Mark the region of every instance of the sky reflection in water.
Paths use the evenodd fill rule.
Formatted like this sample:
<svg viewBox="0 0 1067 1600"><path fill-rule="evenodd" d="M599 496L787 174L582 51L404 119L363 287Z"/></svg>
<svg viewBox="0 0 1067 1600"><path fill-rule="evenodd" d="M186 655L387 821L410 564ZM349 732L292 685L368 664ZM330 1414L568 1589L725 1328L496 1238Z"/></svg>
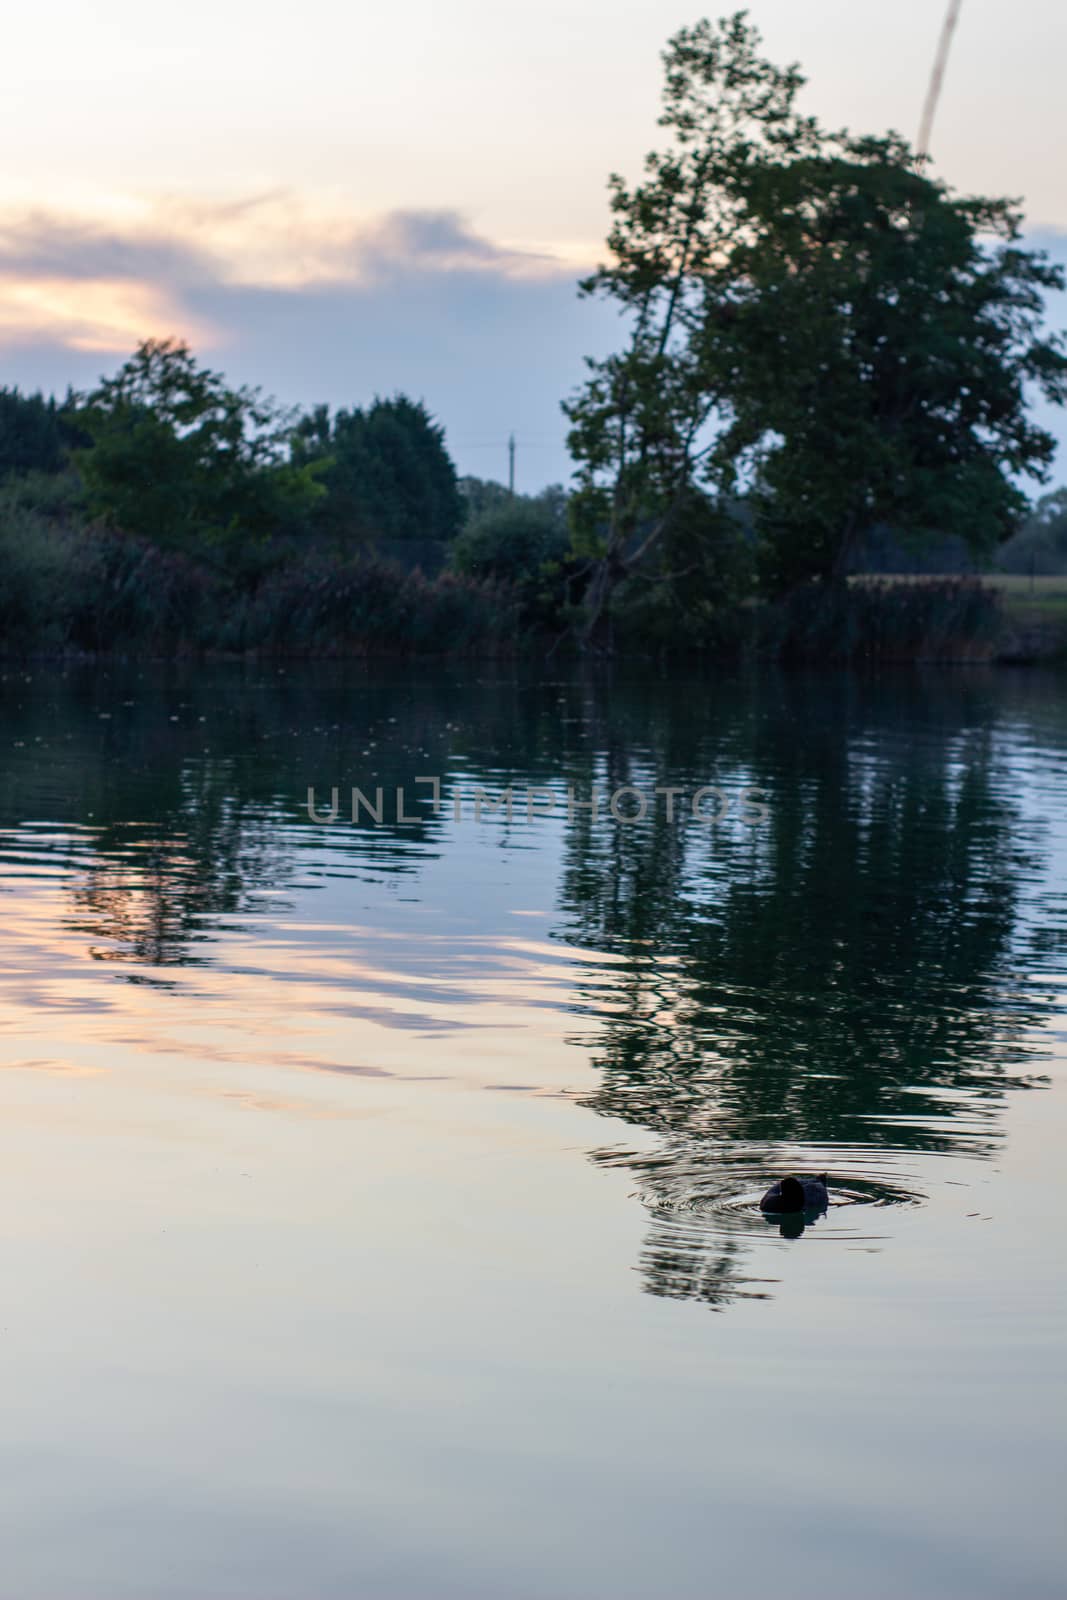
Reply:
<svg viewBox="0 0 1067 1600"><path fill-rule="evenodd" d="M703 1594L709 1528L736 1593L844 1594L876 1560L897 1584L928 1594L1053 1594L1049 1400L1060 1384L1058 1279L1067 931L1067 684L1034 674L684 682L310 668L193 672L9 672L2 686L6 759L0 810L4 976L0 1047L14 1419L6 1450L23 1486L11 1512L19 1595L265 1595L378 1594ZM758 786L770 797L766 825L668 823L661 807L630 828L580 815L454 821L451 796L507 786ZM439 772L447 805L415 825L313 824L306 789L407 784ZM831 1173L832 1207L792 1239L757 1211L765 1182L789 1169ZM1018 1462L998 1541L969 1523L991 1450ZM76 1529L81 1565L40 1541L57 1518ZM802 1448L821 1466L798 1480L788 1467Z"/></svg>

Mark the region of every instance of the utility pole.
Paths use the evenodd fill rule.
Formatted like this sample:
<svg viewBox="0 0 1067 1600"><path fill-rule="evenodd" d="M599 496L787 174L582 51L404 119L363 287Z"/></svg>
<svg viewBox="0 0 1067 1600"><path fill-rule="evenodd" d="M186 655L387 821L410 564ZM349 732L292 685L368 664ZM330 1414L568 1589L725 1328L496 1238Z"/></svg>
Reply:
<svg viewBox="0 0 1067 1600"><path fill-rule="evenodd" d="M514 432L509 437L508 445L509 463L509 493L513 498L515 491L515 452L516 446Z"/></svg>

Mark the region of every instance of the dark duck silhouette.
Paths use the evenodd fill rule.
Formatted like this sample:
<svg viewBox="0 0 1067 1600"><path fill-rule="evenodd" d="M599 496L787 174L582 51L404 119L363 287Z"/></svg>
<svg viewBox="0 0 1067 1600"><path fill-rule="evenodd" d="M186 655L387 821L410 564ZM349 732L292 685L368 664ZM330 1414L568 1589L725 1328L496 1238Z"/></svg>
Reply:
<svg viewBox="0 0 1067 1600"><path fill-rule="evenodd" d="M827 1173L814 1177L786 1176L770 1187L759 1202L760 1208L764 1213L779 1214L801 1213L805 1211L824 1211L828 1205Z"/></svg>

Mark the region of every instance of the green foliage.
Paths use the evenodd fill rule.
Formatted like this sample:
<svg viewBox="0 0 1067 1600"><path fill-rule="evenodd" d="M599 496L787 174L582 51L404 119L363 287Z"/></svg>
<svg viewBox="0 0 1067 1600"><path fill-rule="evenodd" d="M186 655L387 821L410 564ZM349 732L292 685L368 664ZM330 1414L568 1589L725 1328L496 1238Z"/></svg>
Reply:
<svg viewBox="0 0 1067 1600"><path fill-rule="evenodd" d="M144 541L97 526L85 526L73 513L69 479L65 501L42 505L37 480L27 478L0 490L0 651L5 653L93 651L167 653L191 644L206 631L220 597L217 581L183 557L162 551ZM62 477L40 483L64 483Z"/></svg>
<svg viewBox="0 0 1067 1600"><path fill-rule="evenodd" d="M745 491L754 516L763 582L774 593L813 577L842 578L858 540L878 524L889 524L907 541L958 534L983 556L1016 524L1024 502L1014 480L1046 473L1054 440L1027 415L1027 396L1035 389L1057 404L1067 399L1067 354L1060 339L1041 336L1044 292L1064 286L1063 274L1040 253L1020 248L1020 214L1004 200L960 199L929 177L903 141L826 133L794 110L801 75L763 60L756 31L741 15L680 30L665 50L664 149L646 158L644 180L632 189L613 176L610 261L581 287L609 298L628 316L629 339L621 353L593 363L585 387L565 406L577 470L572 512L576 548L593 558L583 637L591 639L613 591L644 565L654 569L675 508L694 488L720 495Z"/></svg>
<svg viewBox="0 0 1067 1600"><path fill-rule="evenodd" d="M719 650L738 639L737 612L752 593L754 581L754 546L737 507L692 489L679 499L650 558L627 574L613 594L608 612L615 638L635 647L657 646L663 649Z"/></svg>
<svg viewBox="0 0 1067 1600"><path fill-rule="evenodd" d="M21 503L7 491L0 491L0 647L6 652L20 653L34 647L54 646L62 643L63 624L54 616L56 595L64 588L70 558L61 533L43 517Z"/></svg>
<svg viewBox="0 0 1067 1600"><path fill-rule="evenodd" d="M1067 573L1067 486L1042 497L1022 525L997 553L997 565L1004 572L1053 576Z"/></svg>
<svg viewBox="0 0 1067 1600"><path fill-rule="evenodd" d="M74 466L68 465L55 472L36 470L13 476L0 484L0 517L8 516L17 511L38 513L43 518L66 523L83 518L86 510L84 485Z"/></svg>
<svg viewBox="0 0 1067 1600"><path fill-rule="evenodd" d="M573 569L566 515L566 497L556 485L535 496L508 496L489 504L469 522L453 543L450 558L454 572L509 587L520 604L522 621L531 627L559 627L559 614L565 603L567 586Z"/></svg>
<svg viewBox="0 0 1067 1600"><path fill-rule="evenodd" d="M909 542L960 535L976 557L986 556L1017 522L1025 502L1013 480L1021 473L1044 474L1055 440L1027 416L1026 393L1031 384L1053 401L1067 400L1067 355L1058 339L1040 337L1044 291L1062 286L1062 273L1040 253L1019 248L1020 215L1003 200L960 199L917 169L910 151L901 140L840 138L835 150L751 167L741 184L749 227L734 253L735 283L708 335L717 362L736 374L729 389L733 418L720 447L735 469L747 462L756 479L753 501L765 583L779 592L812 576L841 577L859 537L884 522Z"/></svg>
<svg viewBox="0 0 1067 1600"><path fill-rule="evenodd" d="M807 583L798 587L759 614L757 652L787 661L835 663L871 661L897 662L988 659L994 652L1005 625L1002 601L996 590L972 578L901 581L859 579L847 584Z"/></svg>
<svg viewBox="0 0 1067 1600"><path fill-rule="evenodd" d="M464 527L487 511L498 509L511 503L514 497L506 486L496 481L469 475L458 478L458 486L464 507Z"/></svg>
<svg viewBox="0 0 1067 1600"><path fill-rule="evenodd" d="M474 516L453 542L450 562L457 572L473 576L514 583L536 576L547 561L560 561L568 554L569 538L566 522L553 491L546 491L544 495L533 497L509 497Z"/></svg>
<svg viewBox="0 0 1067 1600"><path fill-rule="evenodd" d="M17 388L0 388L0 481L10 476L30 473L53 474L62 470L73 447L85 441L71 420L66 408L61 408L53 398L46 398L40 394L22 395Z"/></svg>
<svg viewBox="0 0 1067 1600"><path fill-rule="evenodd" d="M336 560L319 553L279 569L264 582L229 627L227 641L236 646L292 655L316 655L509 653L515 646L515 602L494 586L447 573L432 579L369 556Z"/></svg>
<svg viewBox="0 0 1067 1600"><path fill-rule="evenodd" d="M76 421L92 442L76 458L87 488L90 510L127 534L138 535L166 549L194 555L233 572L256 572L264 543L299 527L320 494L314 466L290 460L291 418L252 389L229 389L220 375L200 366L184 342L151 340L143 343L119 372L79 400Z"/></svg>
<svg viewBox="0 0 1067 1600"><path fill-rule="evenodd" d="M69 538L70 567L61 610L65 645L70 649L95 653L126 652L158 656L194 651L210 640L231 599L215 571L207 570L182 553L160 549L146 541L104 528L96 528L87 536Z"/></svg>
<svg viewBox="0 0 1067 1600"><path fill-rule="evenodd" d="M464 508L453 463L445 446L443 428L436 424L423 404L399 395L387 400L378 399L366 410L339 411L331 417L328 406L320 406L299 422L295 436L295 460L318 466L325 494L313 517L315 530L348 547L380 539L449 540L463 522Z"/></svg>
<svg viewBox="0 0 1067 1600"><path fill-rule="evenodd" d="M795 66L782 70L760 56L760 37L740 13L713 24L705 20L672 36L663 55L665 78L660 126L668 133L667 147L646 157L644 180L631 190L617 174L609 179L613 222L607 242L611 260L581 285L584 293L609 298L629 317L630 337L622 353L587 363L591 377L563 409L571 422L569 445L578 469L572 512L576 548L597 561L587 596L586 637L591 637L612 590L650 555L679 501L689 494L708 465L709 432L725 399L730 374L709 360L707 324L731 286L730 257L745 216L737 175L759 159L786 159L806 151L815 139L814 125L795 111L794 101L803 81Z"/></svg>

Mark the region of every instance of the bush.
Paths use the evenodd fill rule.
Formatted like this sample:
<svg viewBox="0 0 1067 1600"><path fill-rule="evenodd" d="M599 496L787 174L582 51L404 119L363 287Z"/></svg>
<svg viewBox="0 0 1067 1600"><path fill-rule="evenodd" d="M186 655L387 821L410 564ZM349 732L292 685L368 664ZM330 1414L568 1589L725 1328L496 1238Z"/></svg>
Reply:
<svg viewBox="0 0 1067 1600"><path fill-rule="evenodd" d="M165 553L146 543L80 520L73 510L77 502L76 479L25 479L0 491L0 650L17 655L37 651L111 651L129 649L168 653L198 638L209 626L218 586L210 576L184 558Z"/></svg>
<svg viewBox="0 0 1067 1600"><path fill-rule="evenodd" d="M70 562L66 593L58 598L57 611L62 619L65 645L75 650L94 652L126 651L159 655L196 649L212 638L224 606L224 589L217 576L180 554L159 549L138 539L97 527L69 536Z"/></svg>
<svg viewBox="0 0 1067 1600"><path fill-rule="evenodd" d="M849 584L807 583L758 614L756 653L791 660L830 663L875 660L890 662L985 659L992 655L1005 624L1001 598L995 590L972 578L892 582L862 579Z"/></svg>
<svg viewBox="0 0 1067 1600"><path fill-rule="evenodd" d="M453 542L451 560L453 570L464 575L516 585L536 583L546 562L560 562L566 557L569 547L568 531L552 508L536 498L522 497L489 508L474 517Z"/></svg>
<svg viewBox="0 0 1067 1600"><path fill-rule="evenodd" d="M567 591L574 572L562 490L550 489L536 497L508 497L475 515L453 543L450 560L454 573L508 587L517 599L521 624L533 629L557 628L568 600Z"/></svg>
<svg viewBox="0 0 1067 1600"><path fill-rule="evenodd" d="M614 634L639 648L643 645L671 649L721 652L737 645L742 619L740 608L753 589L755 564L753 544L737 509L694 490L676 509L662 535L653 565L637 569L613 594L610 615Z"/></svg>
<svg viewBox="0 0 1067 1600"><path fill-rule="evenodd" d="M70 549L65 535L36 512L4 496L0 508L0 650L18 655L34 648L63 645L63 618L57 614L59 597L71 591Z"/></svg>
<svg viewBox="0 0 1067 1600"><path fill-rule="evenodd" d="M432 578L371 557L340 560L318 554L273 573L238 612L221 640L232 647L300 655L360 655L376 653L455 655L477 650L487 653L505 653L513 647L517 612L513 598L493 585L450 574Z"/></svg>

